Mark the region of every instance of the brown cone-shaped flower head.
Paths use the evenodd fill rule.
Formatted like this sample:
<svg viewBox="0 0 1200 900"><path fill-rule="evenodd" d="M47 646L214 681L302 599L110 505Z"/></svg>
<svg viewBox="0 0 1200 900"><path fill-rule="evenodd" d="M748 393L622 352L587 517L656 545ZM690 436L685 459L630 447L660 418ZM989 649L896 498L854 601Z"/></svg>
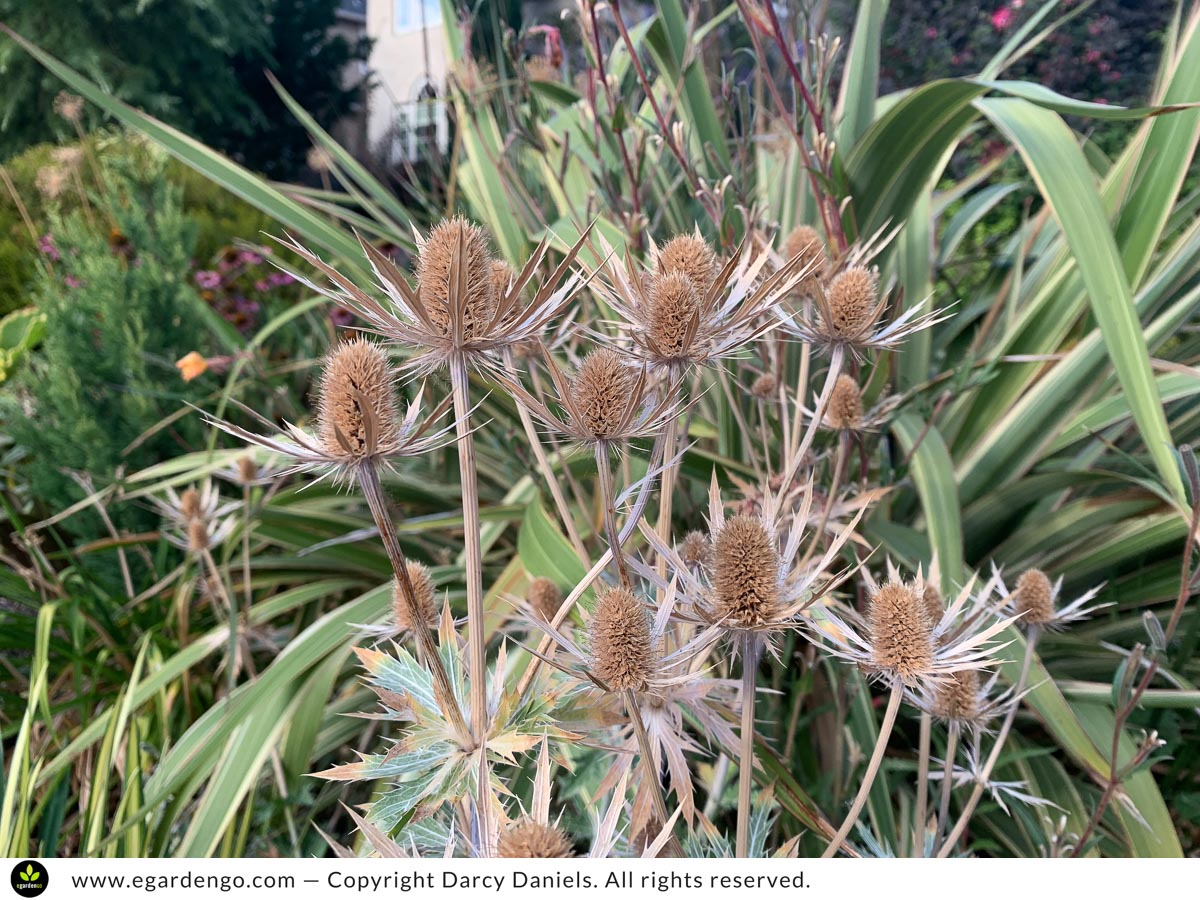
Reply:
<svg viewBox="0 0 1200 900"><path fill-rule="evenodd" d="M433 584L428 570L423 564L409 560L406 564L407 573L413 588L417 608L423 620L423 624L428 627L436 627L438 613ZM392 588L392 611L393 621L397 630L408 631L412 630L412 621L399 579L393 577Z"/></svg>
<svg viewBox="0 0 1200 900"><path fill-rule="evenodd" d="M537 577L530 582L526 591L526 599L537 614L547 621L552 620L559 609L563 600L563 595L557 584L549 578Z"/></svg>
<svg viewBox="0 0 1200 900"><path fill-rule="evenodd" d="M978 696L979 692L979 676L977 670L969 669L954 672L948 680L938 686L933 701L933 711L936 716L949 720L972 721L979 716Z"/></svg>
<svg viewBox="0 0 1200 900"><path fill-rule="evenodd" d="M629 590L619 587L608 590L599 597L590 626L592 665L595 676L613 691L642 690L654 673L656 660L651 640L650 623L643 607Z"/></svg>
<svg viewBox="0 0 1200 900"><path fill-rule="evenodd" d="M779 557L776 543L758 518L740 514L728 520L715 536L713 542L713 613L733 628L755 628L771 623L778 616L780 604L779 589Z"/></svg>
<svg viewBox="0 0 1200 900"><path fill-rule="evenodd" d="M207 523L202 517L189 519L187 526L187 532L188 550L195 552L201 552L208 549L210 542Z"/></svg>
<svg viewBox="0 0 1200 900"><path fill-rule="evenodd" d="M697 292L702 295L710 288L719 271L717 255L707 242L697 235L681 234L672 238L660 248L656 264L656 270L659 277L671 273L678 273L688 278L694 285Z"/></svg>
<svg viewBox="0 0 1200 900"><path fill-rule="evenodd" d="M925 615L931 629L936 627L944 616L945 608L940 592L933 584L926 582L922 594L922 602Z"/></svg>
<svg viewBox="0 0 1200 900"><path fill-rule="evenodd" d="M800 225L793 229L787 236L784 246L784 254L788 260L798 257L802 260L802 268L811 270L811 276L820 276L824 274L827 264L827 253L825 244L818 232L812 226Z"/></svg>
<svg viewBox="0 0 1200 900"><path fill-rule="evenodd" d="M1053 586L1049 578L1040 569L1032 568L1023 573L1018 580L1015 595L1015 608L1018 613L1024 613L1020 621L1026 624L1043 625L1053 623L1055 616Z"/></svg>
<svg viewBox="0 0 1200 900"><path fill-rule="evenodd" d="M765 373L756 377L751 386L751 394L756 398L765 400L771 398L774 394L778 386L778 382L775 376L770 373Z"/></svg>
<svg viewBox="0 0 1200 900"><path fill-rule="evenodd" d="M581 364L572 384L572 398L579 411L583 428L597 440L609 440L617 437L634 389L635 375L617 351L603 348L591 351Z"/></svg>
<svg viewBox="0 0 1200 900"><path fill-rule="evenodd" d="M931 669L934 651L930 625L927 619L923 596L907 585L895 581L882 586L871 600L869 610L870 642L872 649L872 662L877 668L894 673L904 681L910 683Z"/></svg>
<svg viewBox="0 0 1200 900"><path fill-rule="evenodd" d="M506 294L515 281L517 276L513 268L505 260L492 260L490 267L490 272L494 295L497 301Z"/></svg>
<svg viewBox="0 0 1200 900"><path fill-rule="evenodd" d="M707 565L711 555L711 545L708 535L701 531L695 530L686 534L679 550L679 554L684 563L690 566L698 566Z"/></svg>
<svg viewBox="0 0 1200 900"><path fill-rule="evenodd" d="M187 488L180 497L179 506L179 513L182 519L187 520L193 520L201 515L201 500L199 492L194 488Z"/></svg>
<svg viewBox="0 0 1200 900"><path fill-rule="evenodd" d="M253 483L258 477L258 467L254 459L249 456L244 456L239 458L237 465L238 479L244 485Z"/></svg>
<svg viewBox="0 0 1200 900"><path fill-rule="evenodd" d="M355 338L340 345L327 357L319 386L317 432L323 449L329 456L345 462L365 461L398 441L399 431L394 371L385 353L373 342Z"/></svg>
<svg viewBox="0 0 1200 900"><path fill-rule="evenodd" d="M864 412L861 392L855 379L847 374L842 374L837 379L830 395L827 410L827 418L830 425L835 429L851 431L857 430L862 424Z"/></svg>
<svg viewBox="0 0 1200 900"><path fill-rule="evenodd" d="M669 272L656 277L651 284L649 292L649 312L646 333L646 337L654 352L664 360L683 361L695 336L695 332L689 333L698 314L700 296L694 281L682 272Z"/></svg>
<svg viewBox="0 0 1200 900"><path fill-rule="evenodd" d="M877 294L877 277L865 267L854 266L840 273L831 281L828 291L830 326L836 335L847 340L860 339L873 325L879 310Z"/></svg>
<svg viewBox="0 0 1200 900"><path fill-rule="evenodd" d="M568 858L574 855L573 846L564 833L557 827L540 823L528 818L524 818L515 822L500 835L497 846L497 856L501 858Z"/></svg>
<svg viewBox="0 0 1200 900"><path fill-rule="evenodd" d="M451 331L450 303L454 303L461 311L462 334L452 336L470 340L483 334L491 323L497 306L488 241L483 229L459 216L441 222L432 229L420 251L416 266L420 299L431 321L444 334L449 335ZM465 292L459 297L457 284L451 284L452 262L461 245L463 251L465 266Z"/></svg>

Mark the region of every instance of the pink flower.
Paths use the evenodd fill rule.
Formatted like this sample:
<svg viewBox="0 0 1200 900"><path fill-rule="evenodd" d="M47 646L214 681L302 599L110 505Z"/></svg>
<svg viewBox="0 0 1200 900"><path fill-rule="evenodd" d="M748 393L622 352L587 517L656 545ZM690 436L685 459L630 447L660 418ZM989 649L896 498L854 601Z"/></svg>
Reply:
<svg viewBox="0 0 1200 900"><path fill-rule="evenodd" d="M64 280L67 287L73 289L80 287L82 283L78 278L72 275L67 275Z"/></svg>
<svg viewBox="0 0 1200 900"><path fill-rule="evenodd" d="M936 39L939 34L937 27L930 27L926 29L925 34L926 38L931 39Z"/></svg>
<svg viewBox="0 0 1200 900"><path fill-rule="evenodd" d="M1089 63L1096 63L1101 57L1101 51L1094 49L1086 51L1085 57L1085 61Z"/></svg>
<svg viewBox="0 0 1200 900"><path fill-rule="evenodd" d="M263 257L259 254L253 251L248 250L244 250L239 253L239 261L244 264L249 265L257 265L263 262Z"/></svg>
<svg viewBox="0 0 1200 900"><path fill-rule="evenodd" d="M1007 7L1002 7L994 12L991 16L991 21L994 28L998 31L1005 31L1012 23L1013 17L1013 13L1011 9Z"/></svg>
<svg viewBox="0 0 1200 900"><path fill-rule="evenodd" d="M209 290L214 289L220 285L221 281L221 277L220 273L210 270L202 270L195 273L195 281L200 288Z"/></svg>
<svg viewBox="0 0 1200 900"><path fill-rule="evenodd" d="M52 235L48 233L39 238L38 247L40 252L51 260L56 262L61 259L61 255L56 246Z"/></svg>
<svg viewBox="0 0 1200 900"><path fill-rule="evenodd" d="M261 293L269 291L272 286L266 279L261 279L256 281L254 287L256 291Z"/></svg>

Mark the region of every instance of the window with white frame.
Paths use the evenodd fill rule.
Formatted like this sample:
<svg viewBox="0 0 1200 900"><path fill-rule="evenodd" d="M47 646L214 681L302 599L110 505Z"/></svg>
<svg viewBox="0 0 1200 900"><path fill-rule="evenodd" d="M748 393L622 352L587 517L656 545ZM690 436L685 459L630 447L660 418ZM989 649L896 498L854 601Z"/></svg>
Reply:
<svg viewBox="0 0 1200 900"><path fill-rule="evenodd" d="M442 13L440 0L393 0L394 12L393 28L395 33L399 34L430 27L440 24L442 20Z"/></svg>
<svg viewBox="0 0 1200 900"><path fill-rule="evenodd" d="M433 84L425 79L415 84L407 102L396 103L394 110L394 130L395 138L392 145L393 165L402 161L416 162L446 151L449 139L449 127L445 102L439 97Z"/></svg>

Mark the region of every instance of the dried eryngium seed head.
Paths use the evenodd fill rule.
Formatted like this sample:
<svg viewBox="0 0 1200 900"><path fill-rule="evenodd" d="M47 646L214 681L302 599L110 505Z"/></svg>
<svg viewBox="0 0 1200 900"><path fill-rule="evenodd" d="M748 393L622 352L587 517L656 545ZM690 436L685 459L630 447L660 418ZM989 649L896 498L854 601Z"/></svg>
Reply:
<svg viewBox="0 0 1200 900"><path fill-rule="evenodd" d="M493 289L497 302L507 293L516 280L516 272L505 260L492 260L490 268L490 272Z"/></svg>
<svg viewBox="0 0 1200 900"><path fill-rule="evenodd" d="M201 512L201 500L199 492L194 488L187 488L180 497L179 508L180 517L186 520L191 520L200 516Z"/></svg>
<svg viewBox="0 0 1200 900"><path fill-rule="evenodd" d="M656 270L659 277L671 273L678 273L688 278L700 294L706 293L718 274L719 268L716 253L705 240L696 235L681 234L672 238L659 249L656 265Z"/></svg>
<svg viewBox="0 0 1200 900"><path fill-rule="evenodd" d="M254 459L249 456L244 456L239 459L237 464L238 480L243 484L252 484L258 477L258 467Z"/></svg>
<svg viewBox="0 0 1200 900"><path fill-rule="evenodd" d="M500 835L497 846L497 855L501 858L568 858L574 855L572 844L559 828L525 818L515 822Z"/></svg>
<svg viewBox="0 0 1200 900"><path fill-rule="evenodd" d="M864 413L861 392L855 379L847 374L842 374L838 378L830 395L827 416L829 423L833 428L841 430L856 430L861 426Z"/></svg>
<svg viewBox="0 0 1200 900"><path fill-rule="evenodd" d="M530 582L526 591L526 599L537 614L547 621L551 620L558 611L563 599L563 595L557 584L549 578L537 577Z"/></svg>
<svg viewBox="0 0 1200 900"><path fill-rule="evenodd" d="M925 582L922 594L922 602L924 613L931 628L935 628L944 616L945 608L939 589L931 583Z"/></svg>
<svg viewBox="0 0 1200 900"><path fill-rule="evenodd" d="M670 272L657 276L651 284L649 292L649 311L646 336L657 352L665 359L679 359L685 355L689 344L688 331L697 315L700 303L700 297L695 282L685 274L678 272Z"/></svg>
<svg viewBox="0 0 1200 900"><path fill-rule="evenodd" d="M892 581L879 589L870 601L869 622L873 664L880 669L890 670L907 683L928 672L933 662L933 648L930 625L926 616L923 597L908 585Z"/></svg>
<svg viewBox="0 0 1200 900"><path fill-rule="evenodd" d="M581 364L572 382L572 398L580 413L582 427L598 441L615 438L623 420L634 388L635 376L617 351L602 348L591 351Z"/></svg>
<svg viewBox="0 0 1200 900"><path fill-rule="evenodd" d="M398 421L394 371L385 353L373 342L355 338L340 345L327 356L320 382L317 417L319 438L326 453L333 457L349 461L361 461L398 441Z"/></svg>
<svg viewBox="0 0 1200 900"><path fill-rule="evenodd" d="M878 312L877 279L874 273L864 267L856 266L847 269L834 277L829 286L828 295L830 326L838 336L852 340L861 337L873 324Z"/></svg>
<svg viewBox="0 0 1200 900"><path fill-rule="evenodd" d="M460 304L463 337L468 339L480 336L492 322L497 306L488 241L483 229L458 216L441 222L432 229L421 248L416 267L421 301L431 321L444 335L451 332L450 303ZM451 284L452 262L461 245L465 270L465 294L459 297L457 284Z"/></svg>
<svg viewBox="0 0 1200 900"><path fill-rule="evenodd" d="M761 399L770 399L774 394L778 386L778 382L775 376L770 373L764 373L755 378L751 386L751 394L755 397Z"/></svg>
<svg viewBox="0 0 1200 900"><path fill-rule="evenodd" d="M712 556L714 597L713 612L732 627L747 628L759 627L771 622L778 616L780 603L779 590L779 556L776 544L758 517L739 515L728 520L714 537Z"/></svg>
<svg viewBox="0 0 1200 900"><path fill-rule="evenodd" d="M950 720L971 721L977 718L979 714L978 696L979 692L979 677L977 671L969 669L953 673L948 680L937 687L933 702L933 711L936 716Z"/></svg>
<svg viewBox="0 0 1200 900"><path fill-rule="evenodd" d="M406 563L407 575L412 586L417 608L425 627L436 627L438 614L433 583L427 567L420 563L411 560ZM411 631L413 623L399 578L393 578L392 587L392 614L394 624L398 630Z"/></svg>
<svg viewBox="0 0 1200 900"><path fill-rule="evenodd" d="M806 225L799 225L787 235L784 246L784 254L788 260L799 257L802 261L802 270L809 270L809 276L819 276L823 274L827 263L827 253L825 244L818 232L813 227Z"/></svg>
<svg viewBox="0 0 1200 900"><path fill-rule="evenodd" d="M710 559L711 551L711 544L707 534L701 531L690 531L685 537L679 549L679 554L684 563L691 566L698 566L707 565Z"/></svg>
<svg viewBox="0 0 1200 900"><path fill-rule="evenodd" d="M655 655L651 640L650 623L643 607L629 590L617 587L607 591L598 598L590 627L591 650L593 671L596 677L614 691L643 689L654 673Z"/></svg>
<svg viewBox="0 0 1200 900"><path fill-rule="evenodd" d="M1053 586L1048 577L1039 569L1034 568L1028 570L1021 575L1017 583L1015 608L1018 613L1023 613L1021 620L1024 624L1043 625L1053 622L1055 615L1053 592Z"/></svg>
<svg viewBox="0 0 1200 900"><path fill-rule="evenodd" d="M187 528L188 550L195 552L201 552L208 549L210 543L207 523L203 518L197 517L189 520Z"/></svg>

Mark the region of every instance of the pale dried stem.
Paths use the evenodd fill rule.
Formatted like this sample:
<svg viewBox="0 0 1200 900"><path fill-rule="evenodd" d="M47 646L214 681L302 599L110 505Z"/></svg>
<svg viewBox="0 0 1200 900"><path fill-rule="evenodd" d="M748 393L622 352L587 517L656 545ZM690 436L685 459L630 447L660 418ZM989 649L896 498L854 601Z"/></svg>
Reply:
<svg viewBox="0 0 1200 900"><path fill-rule="evenodd" d="M381 540L400 588L416 643L418 662L431 673L434 693L443 714L450 723L460 745L465 748L471 746L471 736L450 681L433 642L432 632L416 599L416 593L408 571L408 562L399 542L392 520L387 508L377 471L372 464L357 467L358 482L380 534Z"/></svg>
<svg viewBox="0 0 1200 900"><path fill-rule="evenodd" d="M554 502L559 517L562 522L572 546L580 560L586 565L588 561L588 554L578 532L568 504L548 459L540 438L529 414L524 405L518 402L516 408L530 446L540 471ZM510 378L516 381L518 376L512 357L511 349L505 349L505 369Z"/></svg>
<svg viewBox="0 0 1200 900"><path fill-rule="evenodd" d="M228 616L229 639L228 646L227 691L231 693L236 685L236 666L238 643L238 612L235 592L227 591L223 577L209 548L205 547L200 553L211 583L218 592L226 608Z"/></svg>
<svg viewBox="0 0 1200 900"><path fill-rule="evenodd" d="M645 777L649 786L651 798L660 827L665 827L670 820L667 810L666 801L658 771L652 754L650 741L643 722L635 693L628 688L622 694L630 721L633 726ZM672 836L669 846L673 848L674 855L682 856L682 849L679 845L677 839Z"/></svg>
<svg viewBox="0 0 1200 900"><path fill-rule="evenodd" d="M617 573L622 586L628 589L631 583L629 577L622 549L622 540L616 525L615 496L607 442L602 441L596 444L595 454L605 531L611 555L616 565Z"/></svg>
<svg viewBox="0 0 1200 900"><path fill-rule="evenodd" d="M1014 721L1020 703L1019 699L1026 685L1039 633L1036 627L1030 629L1027 639L1026 650L1019 679L1014 689L1012 703L993 744L992 749L982 769L976 778L974 787L954 827L937 852L937 858L944 858L948 856L962 835L986 788L991 774L998 760Z"/></svg>
<svg viewBox="0 0 1200 900"><path fill-rule="evenodd" d="M844 349L839 345L833 349L824 385L811 421L800 443L796 449L784 479L784 484L790 483L797 475L803 463L804 457L812 444L824 418L828 403L841 370L844 356ZM797 418L801 415L799 408L803 403L803 398L798 396L795 401L797 405Z"/></svg>
<svg viewBox="0 0 1200 900"><path fill-rule="evenodd" d="M888 704L876 743L866 771L850 810L834 837L823 853L821 858L831 858L836 854L857 821L879 770L897 715L903 693L903 683L897 679L892 686Z"/></svg>
<svg viewBox="0 0 1200 900"><path fill-rule="evenodd" d="M932 722L931 716L927 713L921 713L919 728L918 771L914 820L916 842L923 847L928 805L928 790L930 763L930 753ZM916 855L916 845L914 845L914 855Z"/></svg>
<svg viewBox="0 0 1200 900"><path fill-rule="evenodd" d="M737 858L747 858L751 815L751 792L753 783L756 682L759 643L753 632L746 632L742 637L742 693L737 823L736 830L736 847L735 854Z"/></svg>
<svg viewBox="0 0 1200 900"><path fill-rule="evenodd" d="M841 482L845 472L847 459L849 454L849 443L848 434L842 430L839 435L835 458L835 464L831 480L818 524L800 565L799 569L803 570L816 552L823 539L837 492L841 486Z"/></svg>
<svg viewBox="0 0 1200 900"><path fill-rule="evenodd" d="M468 675L470 698L471 732L476 746L483 747L487 734L487 681L484 609L482 581L482 557L477 470L473 435L470 422L469 385L466 357L459 352L451 358L449 365L458 445L464 526L464 545L466 566ZM490 855L497 839L491 817L490 779L487 772L487 759L483 755L477 784L476 810L479 846L484 855Z"/></svg>
<svg viewBox="0 0 1200 900"><path fill-rule="evenodd" d="M954 762L958 747L959 732L961 727L959 721L951 721L949 725L946 753L943 771L943 782L941 786L939 805L935 834L935 847L941 840L942 834L948 823L949 811L952 789Z"/></svg>

